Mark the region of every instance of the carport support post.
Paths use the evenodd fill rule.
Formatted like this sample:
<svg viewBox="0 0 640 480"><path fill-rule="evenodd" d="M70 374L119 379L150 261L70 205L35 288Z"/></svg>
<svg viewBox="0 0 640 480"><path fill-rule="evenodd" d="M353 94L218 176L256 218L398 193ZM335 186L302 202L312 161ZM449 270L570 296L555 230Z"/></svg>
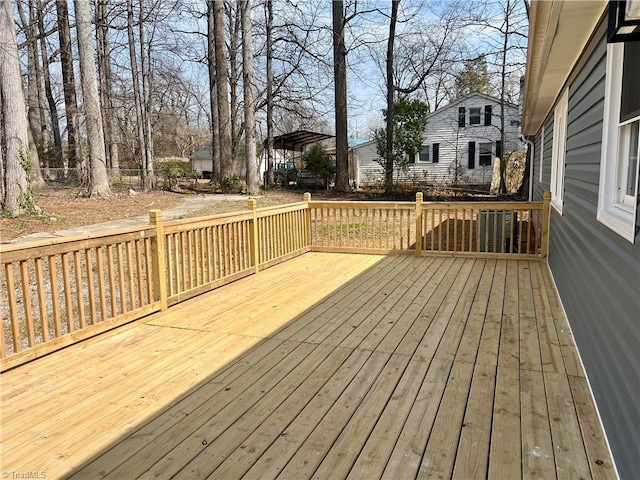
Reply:
<svg viewBox="0 0 640 480"><path fill-rule="evenodd" d="M251 261L254 266L254 273L259 273L259 235L258 228L257 207L257 203L256 199L248 199L248 209L251 210L253 215L251 231L250 247L250 251Z"/></svg>
<svg viewBox="0 0 640 480"><path fill-rule="evenodd" d="M423 238L422 229L422 214L423 192L417 192L416 195L416 241L415 243L416 247L415 249L417 257L420 257L422 253L422 236Z"/></svg>
<svg viewBox="0 0 640 480"><path fill-rule="evenodd" d="M168 308L167 291L165 264L165 252L164 231L161 210L150 210L149 215L150 223L155 226L156 232L156 237L151 239L152 265L152 272L154 299L160 301L160 310L163 311Z"/></svg>

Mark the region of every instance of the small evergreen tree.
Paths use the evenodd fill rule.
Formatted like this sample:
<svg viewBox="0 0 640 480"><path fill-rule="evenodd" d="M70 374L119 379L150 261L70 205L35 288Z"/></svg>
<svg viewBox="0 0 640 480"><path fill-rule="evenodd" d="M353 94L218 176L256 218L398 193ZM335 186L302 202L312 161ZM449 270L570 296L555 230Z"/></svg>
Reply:
<svg viewBox="0 0 640 480"><path fill-rule="evenodd" d="M314 144L309 149L302 157L302 160L305 165L306 170L307 170L320 178L325 178L326 185L328 182L330 177L335 174L336 169L334 163L324 147L319 144Z"/></svg>

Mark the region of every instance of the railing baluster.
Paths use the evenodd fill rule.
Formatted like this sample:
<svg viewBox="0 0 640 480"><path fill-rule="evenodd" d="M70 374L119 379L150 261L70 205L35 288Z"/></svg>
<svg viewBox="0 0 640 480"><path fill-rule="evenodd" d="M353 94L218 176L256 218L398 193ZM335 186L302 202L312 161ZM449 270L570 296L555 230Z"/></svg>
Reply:
<svg viewBox="0 0 640 480"><path fill-rule="evenodd" d="M54 334L55 338L60 337L62 333L60 318L59 298L58 283L57 273L56 258L53 254L48 256L49 264L49 268L51 291L52 310L54 327Z"/></svg>
<svg viewBox="0 0 640 480"><path fill-rule="evenodd" d="M61 256L62 271L64 291L65 307L67 329L67 333L70 333L74 331L73 308L71 293L71 286L68 257L69 254L65 252Z"/></svg>
<svg viewBox="0 0 640 480"><path fill-rule="evenodd" d="M40 323L43 342L49 341L49 331L47 307L46 296L44 288L43 267L43 261L42 257L35 258L35 267L37 286L37 293L40 316Z"/></svg>
<svg viewBox="0 0 640 480"><path fill-rule="evenodd" d="M20 328L18 317L16 291L13 268L12 262L5 265L5 273L7 285L7 291L9 299L9 308L11 325L13 348L15 353L22 351L21 343ZM33 346L34 341L33 330L30 326L32 325L32 319L29 313L26 309L30 302L29 293L24 288L24 281L23 284L23 295L25 299L24 303L25 307L25 324L27 329L29 346ZM27 262L21 262L21 269L23 264ZM4 330L2 334L4 337Z"/></svg>

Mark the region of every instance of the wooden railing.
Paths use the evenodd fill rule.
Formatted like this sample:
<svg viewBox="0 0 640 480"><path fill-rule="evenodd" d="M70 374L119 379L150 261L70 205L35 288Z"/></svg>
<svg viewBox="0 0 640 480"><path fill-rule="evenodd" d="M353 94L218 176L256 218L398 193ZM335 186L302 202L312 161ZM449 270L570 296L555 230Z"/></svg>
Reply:
<svg viewBox="0 0 640 480"><path fill-rule="evenodd" d="M161 211L150 211L150 225L93 234L85 237L42 241L0 247L0 278L2 330L0 337L0 370L5 370L81 340L144 316L309 251L365 253L412 253L419 256L433 254L532 259L547 258L550 195L545 194L544 202L481 202L455 203L423 202L421 192L414 202L355 202L313 201L307 193L302 203L257 209L255 200L249 200L249 211L163 223Z"/></svg>
<svg viewBox="0 0 640 480"><path fill-rule="evenodd" d="M22 243L0 247L0 278L2 329L0 336L0 372L97 334L166 308L183 300L254 273L308 251L310 246L308 207L306 203L258 209L254 200L250 200L248 212L212 216L163 223L161 211L150 211L150 225L94 234L83 237Z"/></svg>
<svg viewBox="0 0 640 480"><path fill-rule="evenodd" d="M550 197L546 194L543 202L422 202L422 193L417 193L415 202L361 202L339 201L309 201L312 251L356 253L414 253L419 256L429 254L482 257L535 259L546 258L548 237L548 221Z"/></svg>
<svg viewBox="0 0 640 480"><path fill-rule="evenodd" d="M7 291L1 302L3 333L0 337L0 355L3 370L145 315L159 309L153 285L152 253L156 248L156 232L152 225L92 235L82 238L35 242L24 245L3 246L0 251L2 267L1 286Z"/></svg>

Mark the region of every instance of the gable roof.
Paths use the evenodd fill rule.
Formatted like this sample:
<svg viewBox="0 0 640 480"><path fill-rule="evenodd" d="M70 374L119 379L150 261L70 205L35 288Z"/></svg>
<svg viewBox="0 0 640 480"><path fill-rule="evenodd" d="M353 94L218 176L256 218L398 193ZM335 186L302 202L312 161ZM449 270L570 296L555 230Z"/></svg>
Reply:
<svg viewBox="0 0 640 480"><path fill-rule="evenodd" d="M607 6L607 0L592 0L572 1L555 0L551 1L534 1L531 6L524 96L523 107L523 121L522 130L525 135L535 134L553 106L581 53L595 29Z"/></svg>

